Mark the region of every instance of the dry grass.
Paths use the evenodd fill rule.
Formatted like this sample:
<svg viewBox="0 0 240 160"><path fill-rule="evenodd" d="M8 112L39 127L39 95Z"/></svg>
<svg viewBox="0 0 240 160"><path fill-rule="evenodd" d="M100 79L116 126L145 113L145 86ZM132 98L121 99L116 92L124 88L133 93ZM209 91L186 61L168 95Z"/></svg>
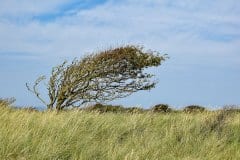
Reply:
<svg viewBox="0 0 240 160"><path fill-rule="evenodd" d="M3 105L0 108L0 159L32 159L36 160L41 159L101 159L137 160L156 159L200 159L212 159L216 160L229 159L240 159L240 113L211 112L195 113L191 114L180 112L175 112L166 114L160 113L140 113L132 114L124 113L120 114L108 113L103 114L80 111L66 111L58 113L54 112L41 112L11 109Z"/></svg>

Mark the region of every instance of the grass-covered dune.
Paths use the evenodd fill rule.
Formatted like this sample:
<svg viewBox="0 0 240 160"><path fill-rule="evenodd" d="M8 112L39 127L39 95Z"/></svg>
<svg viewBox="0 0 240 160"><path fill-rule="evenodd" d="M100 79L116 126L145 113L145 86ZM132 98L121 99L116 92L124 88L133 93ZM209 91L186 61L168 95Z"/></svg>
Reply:
<svg viewBox="0 0 240 160"><path fill-rule="evenodd" d="M209 159L218 160L240 159L240 112L207 111L196 113L173 112L169 113L154 113L150 112L138 113L106 113L102 114L77 110L58 112L41 112L12 109L4 104L0 106L0 160L9 159L31 159L36 160L41 159L90 159L88 160L100 159L107 160L124 159L128 160L183 159L188 160L199 159Z"/></svg>

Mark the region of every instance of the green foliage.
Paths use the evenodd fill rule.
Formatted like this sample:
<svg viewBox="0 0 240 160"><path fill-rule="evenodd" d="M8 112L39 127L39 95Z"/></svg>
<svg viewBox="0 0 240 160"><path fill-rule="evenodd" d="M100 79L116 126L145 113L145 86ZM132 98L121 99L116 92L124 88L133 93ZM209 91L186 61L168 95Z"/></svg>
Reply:
<svg viewBox="0 0 240 160"><path fill-rule="evenodd" d="M121 106L105 105L98 103L97 104L83 108L83 110L92 112L105 113L109 112L116 113L123 113L125 109L125 108Z"/></svg>
<svg viewBox="0 0 240 160"><path fill-rule="evenodd" d="M201 112L205 111L205 108L201 106L197 105L188 105L190 106L186 106L183 111L187 113L190 113Z"/></svg>
<svg viewBox="0 0 240 160"><path fill-rule="evenodd" d="M122 98L140 90L149 90L155 87L157 82L152 78L154 75L143 72L145 68L159 66L167 57L166 55L160 56L159 53L150 50L146 51L141 47L135 46L123 46L88 55L79 60L75 59L68 65L66 61L60 65L53 68L51 76L48 82L48 87L49 103L42 99L37 89L40 82L47 78L44 75L38 78L32 88L27 83L26 85L29 91L33 93L50 109L56 108L58 110L72 106L80 106L85 103L90 102L95 102L99 103L113 100L118 98Z"/></svg>
<svg viewBox="0 0 240 160"><path fill-rule="evenodd" d="M84 108L82 108L83 111L87 111L101 113L108 113L106 112L115 113L141 113L145 112L145 110L141 108L137 107L130 107L126 108L122 106L118 105L105 105L98 103Z"/></svg>
<svg viewBox="0 0 240 160"><path fill-rule="evenodd" d="M153 106L151 110L154 112L162 112L166 113L167 112L171 112L172 110L169 106L168 104L158 104L154 106L154 108Z"/></svg>

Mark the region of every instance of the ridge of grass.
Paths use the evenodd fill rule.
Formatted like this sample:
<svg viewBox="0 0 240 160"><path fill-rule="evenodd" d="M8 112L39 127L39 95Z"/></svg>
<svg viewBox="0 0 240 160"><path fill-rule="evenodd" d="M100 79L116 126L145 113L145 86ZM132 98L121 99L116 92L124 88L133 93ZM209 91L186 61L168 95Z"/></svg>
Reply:
<svg viewBox="0 0 240 160"><path fill-rule="evenodd" d="M102 114L95 112L88 112L81 110L73 110L60 112L50 111L41 112L24 110L19 110L10 108L6 105L0 104L0 159L32 159L36 160L45 159L105 159L120 159L132 160L161 159L212 159L216 160L229 159L240 159L240 112L212 111L207 111L196 113L172 112L166 114L162 113L142 112L144 113L106 113Z"/></svg>

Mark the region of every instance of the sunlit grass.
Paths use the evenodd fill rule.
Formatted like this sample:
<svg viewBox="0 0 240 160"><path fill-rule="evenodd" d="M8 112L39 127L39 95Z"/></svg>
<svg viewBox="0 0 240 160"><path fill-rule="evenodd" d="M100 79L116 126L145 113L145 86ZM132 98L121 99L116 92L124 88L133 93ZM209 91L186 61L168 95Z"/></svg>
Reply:
<svg viewBox="0 0 240 160"><path fill-rule="evenodd" d="M97 159L127 159L131 160L160 159L200 159L198 160L207 159L240 159L240 113L211 112L195 113L190 114L181 112L173 113L138 113L134 114L126 113L107 113L103 114L80 111L46 112L31 112L24 110L11 109L5 106L0 106L0 159L90 159L88 160Z"/></svg>

